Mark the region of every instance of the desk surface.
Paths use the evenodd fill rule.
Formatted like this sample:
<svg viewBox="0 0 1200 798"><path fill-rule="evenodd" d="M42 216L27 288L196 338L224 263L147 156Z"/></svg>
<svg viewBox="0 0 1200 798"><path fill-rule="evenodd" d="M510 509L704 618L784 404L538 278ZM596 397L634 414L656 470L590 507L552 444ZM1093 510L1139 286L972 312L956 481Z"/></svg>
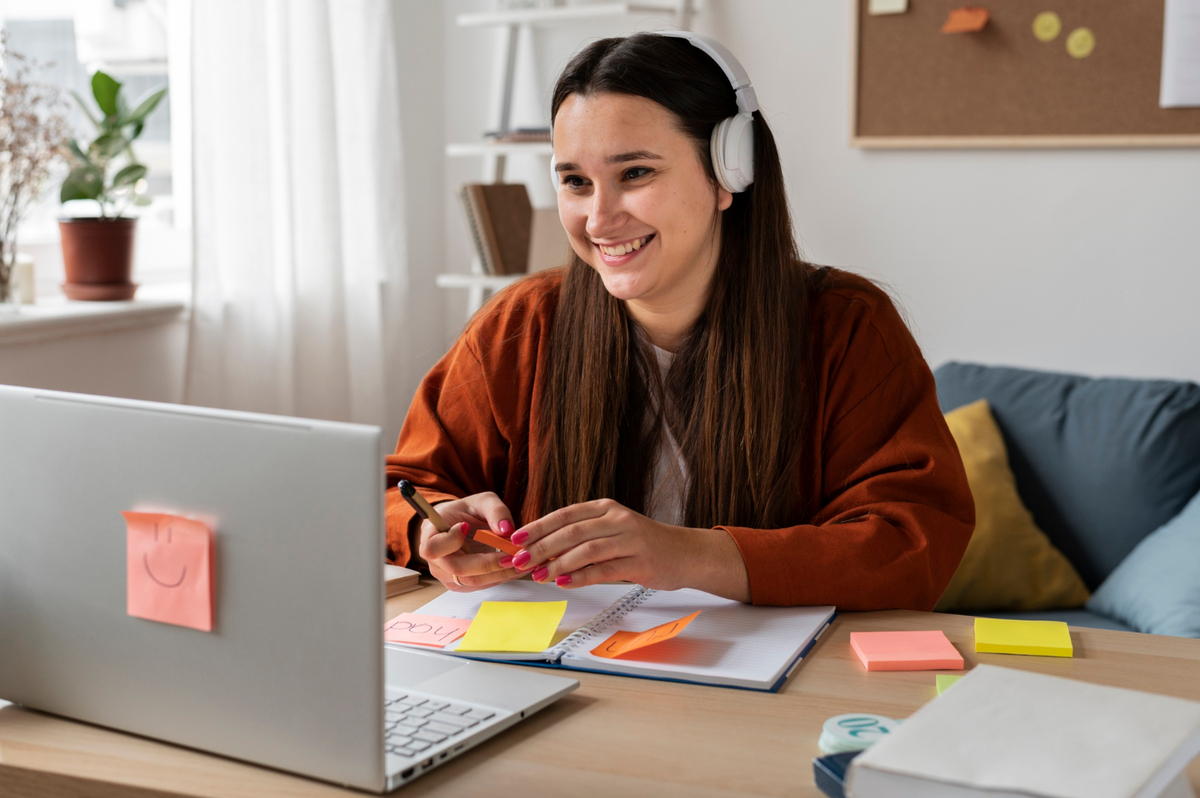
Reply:
<svg viewBox="0 0 1200 798"><path fill-rule="evenodd" d="M1200 640L1073 628L1074 659L975 654L971 617L899 611L873 613L843 613L779 693L770 694L574 672L582 687L545 710L403 788L405 798L430 794L517 796L548 792L701 798L738 795L818 796L810 768L823 720L839 713L864 711L903 719L936 695L933 672L866 673L849 647L849 633L864 630L942 629L963 654L968 667L981 662L1200 700ZM139 797L183 795L221 797L363 795L321 783L12 706L0 708L0 795ZM442 591L438 585L388 600L388 617L421 606ZM1200 791L1199 758L1187 769L1194 787Z"/></svg>

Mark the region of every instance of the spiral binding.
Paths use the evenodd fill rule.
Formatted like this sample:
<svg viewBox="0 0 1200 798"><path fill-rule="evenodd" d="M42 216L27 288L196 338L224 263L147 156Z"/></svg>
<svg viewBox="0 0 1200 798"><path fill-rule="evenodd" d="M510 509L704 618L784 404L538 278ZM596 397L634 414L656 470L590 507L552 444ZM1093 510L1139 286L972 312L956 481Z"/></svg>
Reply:
<svg viewBox="0 0 1200 798"><path fill-rule="evenodd" d="M557 661L578 643L590 635L595 634L618 621L654 594L655 590L638 585L607 608L602 614L598 615L562 640L559 644L550 650L552 661Z"/></svg>

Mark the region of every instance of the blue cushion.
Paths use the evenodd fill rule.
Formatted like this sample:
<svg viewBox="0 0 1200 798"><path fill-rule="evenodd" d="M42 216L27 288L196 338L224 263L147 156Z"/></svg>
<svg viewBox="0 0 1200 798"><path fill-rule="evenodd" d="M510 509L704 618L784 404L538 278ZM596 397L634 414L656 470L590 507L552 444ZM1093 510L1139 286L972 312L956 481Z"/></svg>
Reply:
<svg viewBox="0 0 1200 798"><path fill-rule="evenodd" d="M1144 539L1104 582L1087 603L1088 610L1113 617L1140 631L1155 634L1200 638L1200 494L1197 494L1179 515Z"/></svg>
<svg viewBox="0 0 1200 798"><path fill-rule="evenodd" d="M1075 566L1089 588L1094 590L1144 537L1178 514L1200 487L1200 385L1162 380L1098 379L1074 375L949 362L934 371L943 412L986 397L1003 434L1019 493L1038 525Z"/></svg>
<svg viewBox="0 0 1200 798"><path fill-rule="evenodd" d="M987 613L981 617L988 617L1021 620L1036 620L1059 621L1066 623L1070 626L1131 632L1137 631L1134 628L1110 617L1083 609L1069 609L1065 610L1054 610L1012 613Z"/></svg>

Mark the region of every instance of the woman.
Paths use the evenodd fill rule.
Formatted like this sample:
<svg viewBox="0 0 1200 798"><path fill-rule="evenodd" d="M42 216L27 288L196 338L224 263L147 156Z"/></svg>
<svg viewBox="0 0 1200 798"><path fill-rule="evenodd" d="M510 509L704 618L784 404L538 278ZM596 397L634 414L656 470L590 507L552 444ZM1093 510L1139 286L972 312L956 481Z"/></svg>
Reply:
<svg viewBox="0 0 1200 798"><path fill-rule="evenodd" d="M388 492L388 555L403 563L413 552L451 591L476 590L523 576L569 588L622 579L659 589L694 588L741 601L776 605L833 604L843 609L932 608L954 573L971 534L975 511L958 452L939 411L932 374L888 297L864 279L802 263L793 239L778 153L762 116L753 114L753 182L740 193L710 153L710 135L745 102L718 60L685 38L641 34L591 43L572 60L556 83L552 107L559 212L575 256L566 268L526 278L491 300L422 383L387 468L390 487L407 478L454 527L444 534L417 518L394 489ZM516 556L462 547L469 527L493 529L522 548Z"/></svg>

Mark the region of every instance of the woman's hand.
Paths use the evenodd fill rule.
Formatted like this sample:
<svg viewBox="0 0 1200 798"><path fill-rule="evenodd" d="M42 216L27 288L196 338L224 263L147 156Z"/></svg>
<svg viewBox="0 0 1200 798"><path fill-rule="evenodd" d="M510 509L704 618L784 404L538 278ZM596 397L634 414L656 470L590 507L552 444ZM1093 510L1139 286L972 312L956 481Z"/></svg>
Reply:
<svg viewBox="0 0 1200 798"><path fill-rule="evenodd" d="M553 512L515 532L510 540L522 548L512 561L521 574L532 570L535 581L552 581L566 589L604 582L627 581L658 589L669 590L690 587L737 600L750 601L748 577L739 550L729 534L719 529L692 529L656 522L608 498L570 506Z"/></svg>
<svg viewBox="0 0 1200 798"><path fill-rule="evenodd" d="M438 532L430 521L422 519L419 531L419 555L428 564L430 573L453 592L469 592L518 578L523 575L512 567L513 557L469 540L465 549L463 545L470 528L489 528L505 538L513 533L512 515L496 494L488 492L438 504L438 513L452 526L448 532Z"/></svg>

